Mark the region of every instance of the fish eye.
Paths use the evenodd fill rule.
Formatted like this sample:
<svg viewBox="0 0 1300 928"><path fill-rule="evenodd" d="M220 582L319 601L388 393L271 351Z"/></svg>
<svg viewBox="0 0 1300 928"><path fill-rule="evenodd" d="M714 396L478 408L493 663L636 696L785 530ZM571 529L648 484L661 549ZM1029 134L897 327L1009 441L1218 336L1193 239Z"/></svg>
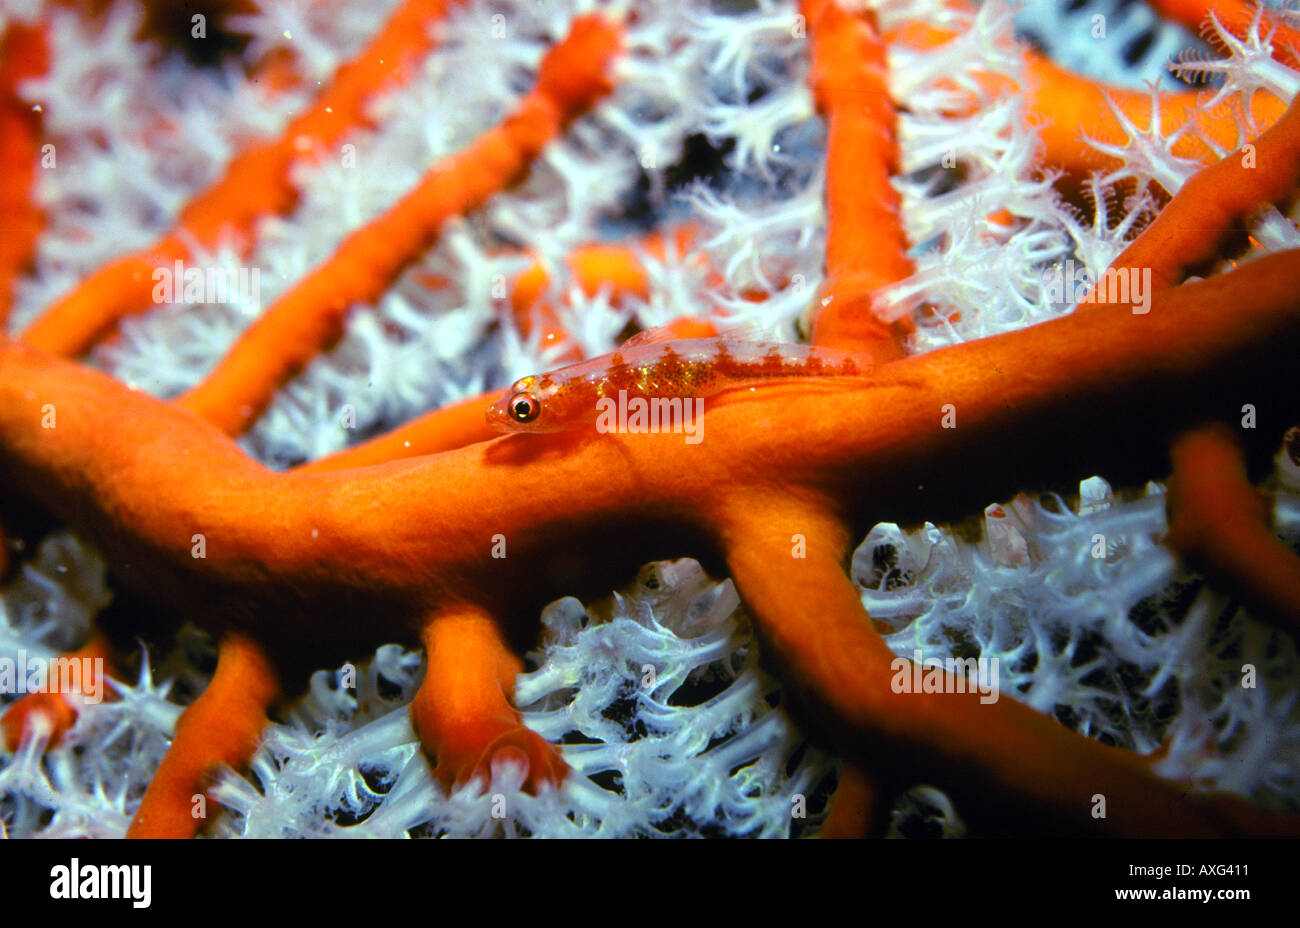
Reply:
<svg viewBox="0 0 1300 928"><path fill-rule="evenodd" d="M536 397L529 393L521 392L513 395L509 402L509 409L511 417L517 422L526 423L535 419L540 412L540 404Z"/></svg>

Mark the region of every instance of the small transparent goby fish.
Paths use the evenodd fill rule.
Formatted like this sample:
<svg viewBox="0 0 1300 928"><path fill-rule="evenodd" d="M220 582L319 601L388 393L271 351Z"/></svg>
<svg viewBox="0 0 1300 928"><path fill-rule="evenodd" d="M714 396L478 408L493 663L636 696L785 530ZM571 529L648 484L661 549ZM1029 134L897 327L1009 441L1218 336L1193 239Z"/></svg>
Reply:
<svg viewBox="0 0 1300 928"><path fill-rule="evenodd" d="M755 341L738 332L700 338L677 338L673 329L666 327L642 331L609 354L569 365L548 373L520 378L485 410L487 425L501 432L556 432L596 423L602 399L616 399L623 390L627 397L699 399L754 383L776 379L831 378L863 378L870 372L868 364L849 352L810 345Z"/></svg>

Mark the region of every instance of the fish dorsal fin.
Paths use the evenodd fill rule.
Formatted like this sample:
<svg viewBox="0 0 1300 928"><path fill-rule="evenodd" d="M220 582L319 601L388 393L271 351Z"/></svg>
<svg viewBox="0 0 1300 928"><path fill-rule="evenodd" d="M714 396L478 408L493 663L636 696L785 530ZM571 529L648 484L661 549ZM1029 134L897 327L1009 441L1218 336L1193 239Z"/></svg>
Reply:
<svg viewBox="0 0 1300 928"><path fill-rule="evenodd" d="M741 323L727 328L718 332L719 336L734 344L776 344L775 340L770 336L765 334L757 324L751 323Z"/></svg>
<svg viewBox="0 0 1300 928"><path fill-rule="evenodd" d="M770 340L763 337L757 327L751 324L746 324L722 330L709 321L692 317L681 317L664 325L642 330L628 339L620 346L620 350L677 340L724 337L733 342L765 342Z"/></svg>
<svg viewBox="0 0 1300 928"><path fill-rule="evenodd" d="M716 332L711 325L684 318L664 325L645 329L630 337L620 346L620 350L629 349L688 338L708 337Z"/></svg>
<svg viewBox="0 0 1300 928"><path fill-rule="evenodd" d="M646 345L672 340L677 337L671 326L666 325L642 330L629 338L618 347L620 351Z"/></svg>

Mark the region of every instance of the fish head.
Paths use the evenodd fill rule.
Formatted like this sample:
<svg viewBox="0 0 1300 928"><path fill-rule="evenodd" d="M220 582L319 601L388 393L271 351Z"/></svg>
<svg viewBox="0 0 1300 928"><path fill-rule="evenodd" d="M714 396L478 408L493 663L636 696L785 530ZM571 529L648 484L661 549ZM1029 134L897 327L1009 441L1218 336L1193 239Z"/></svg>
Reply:
<svg viewBox="0 0 1300 928"><path fill-rule="evenodd" d="M535 375L519 379L486 408L486 424L495 431L538 433L560 431L570 426L558 413L557 392L553 384Z"/></svg>

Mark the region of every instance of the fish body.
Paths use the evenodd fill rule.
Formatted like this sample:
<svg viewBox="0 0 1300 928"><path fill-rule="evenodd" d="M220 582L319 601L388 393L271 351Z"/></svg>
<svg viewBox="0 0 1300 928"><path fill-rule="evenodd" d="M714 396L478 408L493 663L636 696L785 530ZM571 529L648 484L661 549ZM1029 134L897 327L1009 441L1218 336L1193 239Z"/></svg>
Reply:
<svg viewBox="0 0 1300 928"><path fill-rule="evenodd" d="M601 400L618 398L623 390L626 396L649 399L703 399L740 386L773 379L822 378L862 378L870 372L867 364L850 353L817 346L753 341L724 336L660 341L645 332L609 354L538 375L522 377L487 408L487 425L502 432L552 432L585 426L597 421Z"/></svg>

